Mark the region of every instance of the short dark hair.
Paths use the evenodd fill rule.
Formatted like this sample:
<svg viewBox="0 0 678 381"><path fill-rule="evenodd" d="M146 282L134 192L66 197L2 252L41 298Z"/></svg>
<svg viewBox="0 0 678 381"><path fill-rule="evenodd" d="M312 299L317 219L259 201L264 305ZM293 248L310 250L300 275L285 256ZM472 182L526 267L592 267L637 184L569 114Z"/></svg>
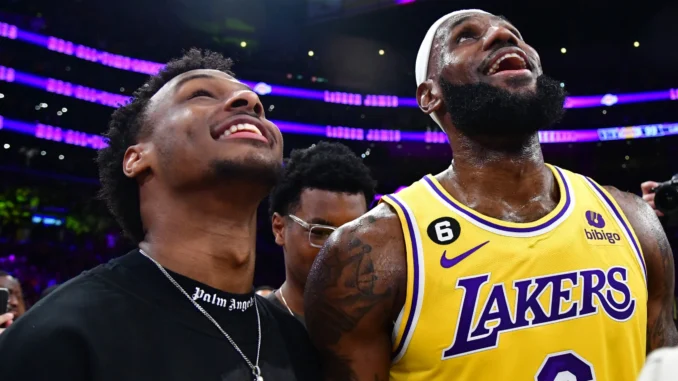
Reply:
<svg viewBox="0 0 678 381"><path fill-rule="evenodd" d="M0 270L0 277L11 277L11 274L6 271L2 270Z"/></svg>
<svg viewBox="0 0 678 381"><path fill-rule="evenodd" d="M141 219L139 193L138 185L135 179L128 178L122 171L122 162L127 148L137 143L139 138L149 133L150 129L146 124L146 108L151 97L161 88L173 78L188 71L200 69L209 69L218 70L233 76L230 70L233 64L232 60L218 53L191 47L181 58L171 60L157 75L152 76L139 88L134 92L130 101L113 112L106 135L108 147L100 150L96 160L98 165L101 188L99 195L101 199L105 201L110 211L120 225L126 235L137 243L143 240L145 234Z"/></svg>
<svg viewBox="0 0 678 381"><path fill-rule="evenodd" d="M285 164L283 177L280 182L273 190L270 196L269 214L278 213L286 216L298 206L303 189L314 189L355 194L362 193L365 197L368 207L374 196L376 183L371 176L369 168L346 146L340 143L320 142L308 148L293 150Z"/></svg>

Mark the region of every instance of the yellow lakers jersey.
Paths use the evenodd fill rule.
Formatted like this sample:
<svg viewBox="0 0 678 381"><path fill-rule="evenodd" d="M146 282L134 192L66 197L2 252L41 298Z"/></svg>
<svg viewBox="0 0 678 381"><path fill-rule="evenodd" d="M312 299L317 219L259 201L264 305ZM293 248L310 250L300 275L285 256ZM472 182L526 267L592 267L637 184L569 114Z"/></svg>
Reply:
<svg viewBox="0 0 678 381"><path fill-rule="evenodd" d="M556 208L543 218L531 223L511 223L481 215L452 198L434 177L429 175L399 193L385 196L381 199L394 208L399 216L405 237L408 272L406 301L393 331L393 360L390 378L395 381L453 380L458 381L635 381L645 360L647 304L646 269L639 243L628 221L611 195L589 178L549 165L559 184L560 200Z"/></svg>

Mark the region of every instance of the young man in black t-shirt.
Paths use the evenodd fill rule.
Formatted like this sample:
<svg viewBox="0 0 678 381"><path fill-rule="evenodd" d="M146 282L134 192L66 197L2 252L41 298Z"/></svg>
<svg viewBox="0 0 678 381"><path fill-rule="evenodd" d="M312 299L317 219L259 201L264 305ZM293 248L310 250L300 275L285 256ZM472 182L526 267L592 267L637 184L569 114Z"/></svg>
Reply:
<svg viewBox="0 0 678 381"><path fill-rule="evenodd" d="M184 57L173 61L134 93L133 100L113 113L108 132L109 144L98 156L103 198L126 233L138 243L139 249L85 273L67 283L41 301L0 336L0 380L94 380L98 381L161 380L256 380L319 380L314 352L301 324L253 293L257 207L278 180L282 162L282 137L277 127L265 119L264 108L255 93L230 73L231 62L218 54L191 49Z"/></svg>
<svg viewBox="0 0 678 381"><path fill-rule="evenodd" d="M305 149L293 150L286 164L282 179L270 194L270 213L272 217L272 226L276 243L282 247L285 255L286 279L282 286L266 297L283 311L304 322L303 295L307 277L313 262L325 241L336 228L366 213L374 195L375 182L372 178L368 167L347 147L340 143L321 142Z"/></svg>

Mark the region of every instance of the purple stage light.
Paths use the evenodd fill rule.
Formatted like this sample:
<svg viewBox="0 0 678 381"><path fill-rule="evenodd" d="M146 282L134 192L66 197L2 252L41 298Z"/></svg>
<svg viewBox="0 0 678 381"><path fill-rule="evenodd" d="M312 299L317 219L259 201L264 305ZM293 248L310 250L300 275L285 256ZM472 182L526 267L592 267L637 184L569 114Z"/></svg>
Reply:
<svg viewBox="0 0 678 381"><path fill-rule="evenodd" d="M0 66L0 81L13 82L14 82L15 78L15 73L14 69L5 67L4 66Z"/></svg>
<svg viewBox="0 0 678 381"><path fill-rule="evenodd" d="M364 106L382 107L399 107L399 97L395 96L385 95L365 95L365 101Z"/></svg>
<svg viewBox="0 0 678 381"><path fill-rule="evenodd" d="M49 125L37 124L35 126L34 136L38 138L60 142L72 145L97 149L105 148L107 144L103 136L95 135L67 129L63 129Z"/></svg>
<svg viewBox="0 0 678 381"><path fill-rule="evenodd" d="M443 132L435 131L420 132L385 129L368 129L340 126L323 126L282 121L273 121L282 132L348 140L358 140L388 142L398 142L402 141L423 142L431 144L447 144L447 137ZM641 126L604 128L595 130L563 130L539 131L539 139L541 143L587 142L678 135L678 124L657 124ZM51 92L111 107L115 107L128 101L130 97L103 91L49 78L45 78L16 71L14 69L0 66L0 79L39 88ZM38 125L32 125L15 121L11 122L5 121L4 125L6 129L24 133L29 130L35 137L95 148L105 147L105 142L97 135L84 134L70 130L62 131L57 127Z"/></svg>
<svg viewBox="0 0 678 381"><path fill-rule="evenodd" d="M44 47L50 50L118 69L152 75L157 74L164 66L163 64L124 56L102 51L89 47L54 37L41 35L22 30L14 25L4 23L0 23L0 37L20 40L35 45ZM251 87L261 95L268 95L322 101L330 103L372 107L401 107L414 108L418 107L415 98L390 95L364 95L353 93L314 90L267 84L262 82L242 81ZM669 89L663 91L585 96L571 96L566 98L564 108L570 108L611 107L612 105L672 100L678 100L678 89ZM415 0L396 0L396 4L407 4ZM255 89L262 83L264 91L260 92Z"/></svg>
<svg viewBox="0 0 678 381"><path fill-rule="evenodd" d="M0 66L0 81L13 82L45 90L49 92L79 99L112 107L118 107L128 101L130 97L103 91L51 78L46 78L26 73L16 71L11 68Z"/></svg>
<svg viewBox="0 0 678 381"><path fill-rule="evenodd" d="M11 39L16 39L18 34L18 28L14 25L9 24L0 22L0 36Z"/></svg>
<svg viewBox="0 0 678 381"><path fill-rule="evenodd" d="M22 121L8 119L0 116L0 125L2 129L18 133L32 136L40 139L49 140L62 143L96 149L100 149L106 147L107 145L103 136L91 134L73 130L65 129L48 125L22 122Z"/></svg>
<svg viewBox="0 0 678 381"><path fill-rule="evenodd" d="M431 144L444 144L448 141L442 132L421 132L375 129L366 129L336 126L323 126L272 120L283 133L305 135L347 140L379 141L386 142L417 142ZM603 141L637 139L678 135L678 123L659 124L585 130L561 130L539 131L539 139L542 144L555 143L577 143ZM37 123L29 123L0 117L0 130L6 130L33 136L37 138L96 149L105 148L107 144L103 136Z"/></svg>
<svg viewBox="0 0 678 381"><path fill-rule="evenodd" d="M68 96L94 103L96 103L112 107L118 107L126 103L131 97L111 93L79 85L75 85L71 83L50 78L47 78L45 89L49 92Z"/></svg>
<svg viewBox="0 0 678 381"><path fill-rule="evenodd" d="M277 126L281 132L286 133L306 135L313 136L325 136L325 128L321 126L290 122L284 121L272 120L270 121Z"/></svg>
<svg viewBox="0 0 678 381"><path fill-rule="evenodd" d="M323 100L328 103L344 104L349 105L362 105L362 95L353 93L337 92L325 91L323 95Z"/></svg>

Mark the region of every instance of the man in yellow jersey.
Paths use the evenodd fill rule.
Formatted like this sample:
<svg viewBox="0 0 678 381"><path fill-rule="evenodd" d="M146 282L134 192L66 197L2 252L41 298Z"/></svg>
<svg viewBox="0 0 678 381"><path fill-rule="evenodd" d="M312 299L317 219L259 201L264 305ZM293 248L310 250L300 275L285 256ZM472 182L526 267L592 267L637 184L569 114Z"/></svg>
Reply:
<svg viewBox="0 0 678 381"><path fill-rule="evenodd" d="M312 267L304 296L308 330L324 358L325 380L441 380L636 381L649 350L678 343L678 335L671 319L674 280L672 252L656 215L639 197L597 184L591 179L544 163L537 132L558 121L563 112L564 94L558 83L543 75L539 56L509 21L482 11L469 10L448 14L432 26L423 41L416 63L417 99L421 110L432 116L447 134L455 158L448 169L434 176L429 175L397 194L384 196L381 204L364 216L342 227L331 236Z"/></svg>

